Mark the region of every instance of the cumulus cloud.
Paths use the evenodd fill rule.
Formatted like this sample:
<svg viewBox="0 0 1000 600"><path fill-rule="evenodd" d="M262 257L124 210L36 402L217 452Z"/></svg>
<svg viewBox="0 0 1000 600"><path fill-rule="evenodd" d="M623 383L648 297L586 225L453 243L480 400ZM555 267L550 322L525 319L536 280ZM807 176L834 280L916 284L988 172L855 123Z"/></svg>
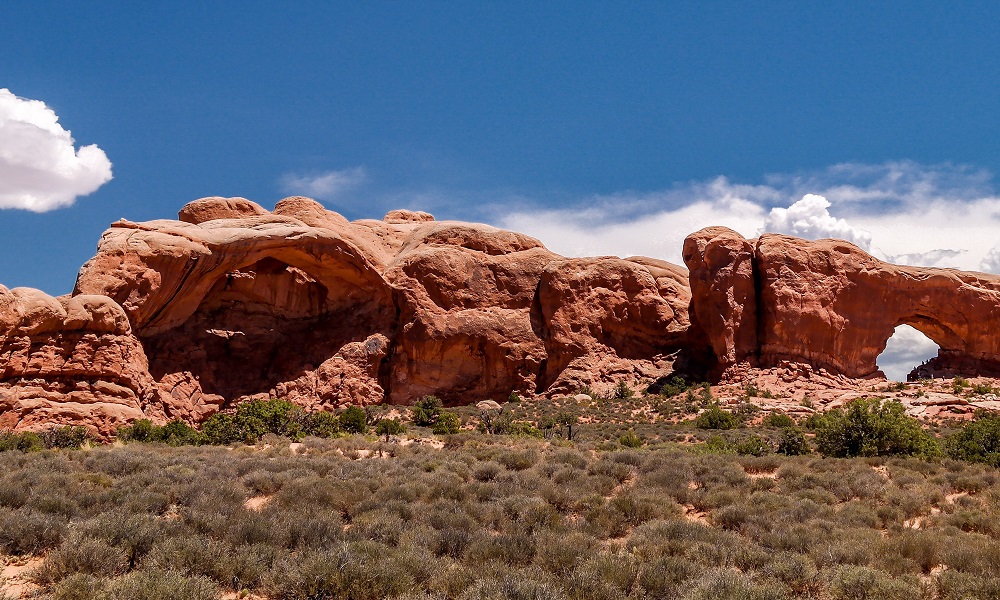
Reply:
<svg viewBox="0 0 1000 600"><path fill-rule="evenodd" d="M991 273L1000 273L1000 244L997 244L990 249L982 261L980 266L983 271Z"/></svg>
<svg viewBox="0 0 1000 600"><path fill-rule="evenodd" d="M888 379L896 381L904 381L911 370L928 359L936 356L939 349L938 345L914 328L907 325L900 325L889 339L885 349L876 362Z"/></svg>
<svg viewBox="0 0 1000 600"><path fill-rule="evenodd" d="M843 219L839 219L831 215L828 210L832 205L823 195L807 194L787 208L772 208L760 232L782 233L808 239L834 238L846 240L866 250L870 249L872 235L866 232L851 226Z"/></svg>
<svg viewBox="0 0 1000 600"><path fill-rule="evenodd" d="M363 166L341 170L332 170L310 175L292 174L287 174L282 177L281 182L282 189L287 193L303 195L322 200L330 200L349 190L357 187L367 180L367 174Z"/></svg>
<svg viewBox="0 0 1000 600"><path fill-rule="evenodd" d="M810 238L834 237L849 240L882 259L899 264L945 267L1000 273L1000 197L994 193L989 172L961 165L923 165L908 161L897 161L878 165L844 164L806 173L766 175L763 184L749 185L730 181L725 177L676 185L663 191L638 194L625 193L580 199L559 209L533 209L530 202L521 200L518 207L508 203L485 217L487 221L534 235L555 251L569 256L641 254L681 263L681 244L686 235L708 225L726 225L750 238L765 230Z"/></svg>
<svg viewBox="0 0 1000 600"><path fill-rule="evenodd" d="M77 197L90 194L112 179L111 163L104 152L96 144L75 149L72 133L62 127L55 112L42 101L20 98L5 88L0 88L0 208L11 208L42 212L71 205Z"/></svg>

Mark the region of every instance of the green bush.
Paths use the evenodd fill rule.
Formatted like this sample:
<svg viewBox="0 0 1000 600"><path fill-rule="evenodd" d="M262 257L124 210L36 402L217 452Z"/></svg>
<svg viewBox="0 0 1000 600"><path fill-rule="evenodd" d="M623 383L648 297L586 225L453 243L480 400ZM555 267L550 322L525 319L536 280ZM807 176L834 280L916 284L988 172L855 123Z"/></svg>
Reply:
<svg viewBox="0 0 1000 600"><path fill-rule="evenodd" d="M905 414L905 408L897 401L887 401L880 399L858 399L847 405L846 411L836 409L824 414L815 423L817 449L825 456L845 457L864 456L914 455L928 458L940 455L941 451L935 438L923 430L917 420Z"/></svg>
<svg viewBox="0 0 1000 600"><path fill-rule="evenodd" d="M228 445L241 441L239 432L234 419L232 415L223 413L216 413L202 423L202 432L205 436L207 443L215 445Z"/></svg>
<svg viewBox="0 0 1000 600"><path fill-rule="evenodd" d="M45 448L42 438L37 433L31 432L21 432L17 433L7 430L0 430L0 452L7 451L20 451L25 452L41 450Z"/></svg>
<svg viewBox="0 0 1000 600"><path fill-rule="evenodd" d="M616 385L612 393L612 399L631 399L634 395L633 391L625 380L619 380Z"/></svg>
<svg viewBox="0 0 1000 600"><path fill-rule="evenodd" d="M695 427L702 429L733 429L739 426L740 422L739 418L727 411L723 410L716 405L712 405L695 418L694 423Z"/></svg>
<svg viewBox="0 0 1000 600"><path fill-rule="evenodd" d="M437 422L433 425L432 432L439 435L450 434L455 434L459 432L461 425L461 419L457 414L447 411L443 411L439 416Z"/></svg>
<svg viewBox="0 0 1000 600"><path fill-rule="evenodd" d="M387 442L390 436L402 434L406 429L399 419L395 419L381 418L376 424L375 429L375 433L380 436L384 436Z"/></svg>
<svg viewBox="0 0 1000 600"><path fill-rule="evenodd" d="M984 463L994 467L1000 466L1000 414L979 412L975 420L965 425L946 440L945 447L948 454L952 458L974 462Z"/></svg>
<svg viewBox="0 0 1000 600"><path fill-rule="evenodd" d="M795 426L795 422L791 417L786 414L777 412L772 412L763 420L763 425L767 427L782 428L791 427Z"/></svg>
<svg viewBox="0 0 1000 600"><path fill-rule="evenodd" d="M345 411L340 414L340 423L343 430L349 433L366 433L368 429L366 412L358 406L350 406Z"/></svg>
<svg viewBox="0 0 1000 600"><path fill-rule="evenodd" d="M332 437L341 432L341 422L337 415L329 412L322 411L318 411L309 414L305 426L305 434L321 437Z"/></svg>
<svg viewBox="0 0 1000 600"><path fill-rule="evenodd" d="M792 456L809 454L811 449L803 432L795 427L784 427L782 431L781 437L778 444L777 453Z"/></svg>
<svg viewBox="0 0 1000 600"><path fill-rule="evenodd" d="M619 442L622 446L630 448L640 448L645 442L631 429L619 437Z"/></svg>
<svg viewBox="0 0 1000 600"><path fill-rule="evenodd" d="M757 435L750 435L735 444L735 450L739 455L760 456L772 453L774 449L768 441Z"/></svg>
<svg viewBox="0 0 1000 600"><path fill-rule="evenodd" d="M411 410L413 423L418 426L432 426L437 422L441 415L443 403L438 397L429 395L416 402Z"/></svg>
<svg viewBox="0 0 1000 600"><path fill-rule="evenodd" d="M90 435L87 429L81 426L68 426L55 427L41 431L39 435L45 447L51 449L59 448L64 449L76 449L80 448L85 444L90 441Z"/></svg>

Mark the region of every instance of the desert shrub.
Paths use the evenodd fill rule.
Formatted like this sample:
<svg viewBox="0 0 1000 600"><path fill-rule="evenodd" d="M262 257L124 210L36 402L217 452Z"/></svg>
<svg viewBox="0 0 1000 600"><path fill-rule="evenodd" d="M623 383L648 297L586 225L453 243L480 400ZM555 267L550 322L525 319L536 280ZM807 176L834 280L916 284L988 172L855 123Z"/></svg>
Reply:
<svg viewBox="0 0 1000 600"><path fill-rule="evenodd" d="M680 597L686 600L714 600L723 598L738 600L776 600L788 597L787 591L779 584L775 583L756 582L746 574L727 569L714 568L703 572L697 577L689 581L688 590Z"/></svg>
<svg viewBox="0 0 1000 600"><path fill-rule="evenodd" d="M336 550L323 551L287 558L272 574L272 582L267 586L270 596L291 600L377 600L398 596L412 589L414 585L413 577L396 562L390 548L369 542L347 544Z"/></svg>
<svg viewBox="0 0 1000 600"><path fill-rule="evenodd" d="M418 426L432 426L437 423L442 412L442 402L440 398L429 395L416 402L411 410L413 423Z"/></svg>
<svg viewBox="0 0 1000 600"><path fill-rule="evenodd" d="M406 429L399 419L394 419L382 418L377 421L375 428L375 433L380 436L384 436L387 442L390 436L399 435L403 433Z"/></svg>
<svg viewBox="0 0 1000 600"><path fill-rule="evenodd" d="M364 410L357 406L350 406L339 415L340 423L343 430L349 433L366 433L368 429L367 418Z"/></svg>
<svg viewBox="0 0 1000 600"><path fill-rule="evenodd" d="M481 564L495 561L515 566L526 566L532 562L536 553L535 540L529 535L520 531L497 535L481 534L473 537L464 555L465 560L473 564Z"/></svg>
<svg viewBox="0 0 1000 600"><path fill-rule="evenodd" d="M802 594L815 587L818 570L815 564L808 556L790 552L781 552L776 555L770 556L763 568L762 572L785 583L797 594Z"/></svg>
<svg viewBox="0 0 1000 600"><path fill-rule="evenodd" d="M1000 414L992 413L979 413L974 421L966 424L958 431L946 439L945 446L948 455L953 458L973 462L984 463L994 467L1000 466Z"/></svg>
<svg viewBox="0 0 1000 600"><path fill-rule="evenodd" d="M49 428L38 433L45 447L52 449L77 449L81 447L91 439L88 430L82 426L67 426Z"/></svg>
<svg viewBox="0 0 1000 600"><path fill-rule="evenodd" d="M448 411L442 411L432 428L432 432L437 435L456 434L460 431L461 423L460 417L455 413Z"/></svg>
<svg viewBox="0 0 1000 600"><path fill-rule="evenodd" d="M567 596L554 582L548 581L534 574L527 576L522 573L513 573L501 572L483 577L478 579L459 596L459 600L566 600Z"/></svg>
<svg viewBox="0 0 1000 600"><path fill-rule="evenodd" d="M1000 579L947 570L940 575L938 582L939 599L944 600L989 600L1000 598Z"/></svg>
<svg viewBox="0 0 1000 600"><path fill-rule="evenodd" d="M530 449L525 450L507 450L500 453L496 456L496 460L506 468L513 471L522 471L531 467L537 463L539 457L537 451Z"/></svg>
<svg viewBox="0 0 1000 600"><path fill-rule="evenodd" d="M649 596L655 598L674 598L679 597L682 586L685 582L703 571L703 567L687 559L677 556L661 556L643 565L637 581L642 590Z"/></svg>
<svg viewBox="0 0 1000 600"><path fill-rule="evenodd" d="M0 508L0 551L10 555L36 554L56 546L61 542L66 530L66 520L55 515L40 513L23 508L16 509Z"/></svg>
<svg viewBox="0 0 1000 600"><path fill-rule="evenodd" d="M839 600L910 600L921 597L920 588L915 579L905 578L896 579L882 571L864 566L851 566L841 566L833 572L829 586L830 597Z"/></svg>
<svg viewBox="0 0 1000 600"><path fill-rule="evenodd" d="M88 574L71 575L55 584L51 590L51 596L52 600L91 600L102 597L105 586L105 581ZM0 598L6 600L6 597L0 593Z"/></svg>
<svg viewBox="0 0 1000 600"><path fill-rule="evenodd" d="M623 446L629 448L640 448L644 443L643 439L637 435L634 431L630 429L624 434L619 437L619 443Z"/></svg>
<svg viewBox="0 0 1000 600"><path fill-rule="evenodd" d="M712 405L696 417L694 421L695 427L702 429L734 429L740 425L740 421L738 417L727 411L723 410L716 405Z"/></svg>
<svg viewBox="0 0 1000 600"><path fill-rule="evenodd" d="M588 556L592 554L597 543L596 539L577 530L569 533L555 532L543 532L537 536L537 548L535 558L535 564L548 572L558 576L564 576L569 573Z"/></svg>
<svg viewBox="0 0 1000 600"><path fill-rule="evenodd" d="M935 439L921 428L917 420L905 414L905 408L898 401L886 401L879 399L859 399L850 403L845 411L836 409L825 414L817 421L815 429L817 448L823 455L841 457L901 455L914 455L926 457L939 456L940 449Z"/></svg>
<svg viewBox="0 0 1000 600"><path fill-rule="evenodd" d="M773 448L770 442L759 436L752 434L742 439L735 444L735 450L737 454L760 457L773 452Z"/></svg>
<svg viewBox="0 0 1000 600"><path fill-rule="evenodd" d="M204 577L188 577L173 571L142 570L132 572L120 578L112 580L104 597L108 600L213 600L219 597L219 590L215 583Z"/></svg>
<svg viewBox="0 0 1000 600"><path fill-rule="evenodd" d="M124 551L114 547L101 540L84 538L70 540L49 554L42 566L35 571L32 579L43 584L52 584L74 574L84 574L107 577L123 573L128 567L128 560Z"/></svg>
<svg viewBox="0 0 1000 600"><path fill-rule="evenodd" d="M640 568L640 562L633 556L626 554L615 554L601 553L591 557L579 565L570 579L569 585L576 596L591 590L599 595L609 596L613 598L621 598L626 596L633 588L639 576ZM603 595L598 592L602 587L609 588Z"/></svg>
<svg viewBox="0 0 1000 600"><path fill-rule="evenodd" d="M763 425L767 427L782 428L791 427L795 426L795 422L791 417L786 414L777 412L771 412L763 421Z"/></svg>
<svg viewBox="0 0 1000 600"><path fill-rule="evenodd" d="M778 444L777 453L792 456L809 454L811 451L810 447L803 432L795 427L787 427L782 429L781 437Z"/></svg>
<svg viewBox="0 0 1000 600"><path fill-rule="evenodd" d="M46 447L41 437L37 433L31 432L22 432L16 433L9 430L0 430L0 452L7 451L20 451L25 452L41 450Z"/></svg>

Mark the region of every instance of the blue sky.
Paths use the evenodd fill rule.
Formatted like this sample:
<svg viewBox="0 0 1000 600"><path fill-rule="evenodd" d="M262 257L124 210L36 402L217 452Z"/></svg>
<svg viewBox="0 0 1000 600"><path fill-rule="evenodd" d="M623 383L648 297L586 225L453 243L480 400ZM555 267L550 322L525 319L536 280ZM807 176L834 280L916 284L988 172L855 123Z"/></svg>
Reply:
<svg viewBox="0 0 1000 600"><path fill-rule="evenodd" d="M249 2L91 3L34 1L5 3L0 21L0 86L18 98L43 101L75 139L76 149L96 143L112 165L113 179L69 205L44 211L0 210L4 260L0 262L0 283L66 293L110 221L172 218L184 202L208 195L246 196L268 207L285 195L307 192L350 218L377 217L398 206L428 210L440 218L472 219L522 229L566 254L649 254L677 261L683 235L706 224L729 224L751 236L761 228L814 237L832 233L859 242L878 256L899 262L991 270L1000 269L994 172L1000 172L1000 50L996 28L1000 11L994 3L866 2L661 2L653 3ZM0 128L0 152L28 152ZM780 214L809 193L824 197Z"/></svg>

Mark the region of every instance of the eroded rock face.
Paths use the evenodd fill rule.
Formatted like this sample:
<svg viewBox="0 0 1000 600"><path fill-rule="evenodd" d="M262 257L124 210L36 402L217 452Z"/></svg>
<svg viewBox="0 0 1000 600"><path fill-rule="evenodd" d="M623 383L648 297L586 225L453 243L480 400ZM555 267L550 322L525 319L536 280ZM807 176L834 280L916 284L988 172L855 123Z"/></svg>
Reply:
<svg viewBox="0 0 1000 600"><path fill-rule="evenodd" d="M102 237L97 256L82 267L74 293L102 293L121 303L147 353L151 375L162 384L166 416L196 420L251 396L276 394L280 383L285 391L311 389L317 399L311 403L375 403L383 401L383 388L370 381L345 383L345 371L358 375L378 372L387 350L365 354L370 364L329 362L350 345L380 334L388 340L397 322L391 290L379 272L380 265L341 230L349 227L340 215L320 213L312 200L294 198L278 203L285 215L255 215L240 219L213 219L196 225L165 221L140 224L118 222ZM288 214L299 214L313 222L312 226Z"/></svg>
<svg viewBox="0 0 1000 600"><path fill-rule="evenodd" d="M82 267L72 296L53 298L35 290L0 288L0 427L34 428L54 424L86 424L103 436L137 418L198 422L251 397L278 396L315 410L386 402L406 404L433 393L452 405L505 400L512 390L525 395L570 395L586 385L602 393L621 381L647 383L672 374L683 357L711 351L723 380L752 377L807 378L818 386L878 375L875 361L895 327L905 322L924 332L943 349L931 368L954 374L1000 374L1000 277L949 270L894 266L877 260L849 243L832 240L809 241L769 234L751 241L726 228L709 228L690 235L683 246L686 269L650 258L566 258L553 254L534 238L484 225L435 220L425 212L393 211L384 218L351 222L307 197L280 200L272 212L242 198L202 198L182 208L179 220L116 223L102 236L96 256Z"/></svg>
<svg viewBox="0 0 1000 600"><path fill-rule="evenodd" d="M608 383L622 378L631 381L663 375L653 362L683 345L689 325L687 310L690 299L685 270L669 263L643 258L625 260L612 257L582 259L560 259L549 262L542 274L538 294L548 361L538 383L540 388L569 392L591 383Z"/></svg>
<svg viewBox="0 0 1000 600"><path fill-rule="evenodd" d="M74 294L101 294L119 304L148 358L149 375L156 383L158 410L163 416L196 422L251 397L275 394L316 410L382 402L407 404L433 393L451 404L506 399L511 391L530 394L570 390L583 385L612 387L617 379L656 377L671 365L669 353L682 344L688 328L686 270L653 259L588 259L569 261L550 252L535 238L485 225L434 220L427 212L391 211L384 219L350 222L307 197L290 197L279 202L271 213L244 199L205 198L181 209L182 221L118 222L102 236L97 255L81 268Z"/></svg>
<svg viewBox="0 0 1000 600"><path fill-rule="evenodd" d="M1000 372L1000 339L994 334L1000 318L1000 277L948 269L897 266L880 261L852 244L838 240L811 241L770 233L750 242L730 230L711 228L694 233L685 242L685 261L691 271L692 311L712 344L720 364L727 368L745 360L756 366L772 367L784 362L795 362L854 378L881 376L875 362L897 325L908 324L923 332L941 347L937 367L972 375Z"/></svg>
<svg viewBox="0 0 1000 600"><path fill-rule="evenodd" d="M719 362L726 366L756 359L757 348L757 298L754 268L754 245L735 231L724 227L710 227L690 235L684 240L683 257L690 271L691 319L706 335Z"/></svg>
<svg viewBox="0 0 1000 600"><path fill-rule="evenodd" d="M988 364L1000 359L1000 338L996 334L1000 310L1000 277L948 269L897 266L877 260L853 244L838 240L807 241L782 235L762 235L756 247L761 289L762 321L760 347L761 360L768 364L784 358L792 358L856 378L877 375L876 360L897 325L909 324L931 338L951 360Z"/></svg>
<svg viewBox="0 0 1000 600"><path fill-rule="evenodd" d="M53 424L86 425L100 435L109 435L115 429L147 414L159 415L154 382L150 375L142 346L133 335L124 310L108 297L91 295L53 298L37 290L25 288L8 289L0 287L0 428L37 429Z"/></svg>

